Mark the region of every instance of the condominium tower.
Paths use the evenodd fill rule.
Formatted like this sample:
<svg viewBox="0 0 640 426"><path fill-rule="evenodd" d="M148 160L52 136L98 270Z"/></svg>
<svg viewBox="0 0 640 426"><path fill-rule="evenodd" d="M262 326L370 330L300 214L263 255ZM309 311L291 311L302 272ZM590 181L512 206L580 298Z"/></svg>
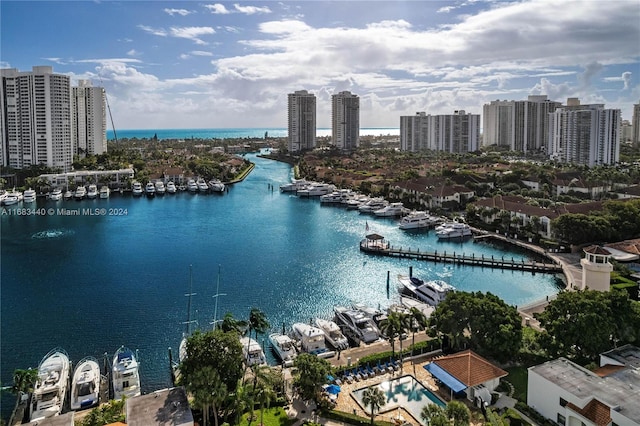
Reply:
<svg viewBox="0 0 640 426"><path fill-rule="evenodd" d="M640 103L634 104L633 113L632 123L633 131L632 142L636 147L640 146Z"/></svg>
<svg viewBox="0 0 640 426"><path fill-rule="evenodd" d="M316 144L316 96L304 90L288 94L288 148L289 152L294 153L315 148Z"/></svg>
<svg viewBox="0 0 640 426"><path fill-rule="evenodd" d="M359 97L348 91L343 91L336 94L332 95L332 144L343 151L351 151L359 146L359 130L360 126L359 119Z"/></svg>
<svg viewBox="0 0 640 426"><path fill-rule="evenodd" d="M545 95L529 96L526 101L493 101L483 106L483 146L494 145L506 147L514 151L527 152L545 149L548 144L548 115L562 105L558 102L549 101Z"/></svg>
<svg viewBox="0 0 640 426"><path fill-rule="evenodd" d="M104 88L100 87L93 87L89 80L79 80L78 86L72 88L71 99L71 111L73 154L78 157L83 158L89 155L104 154L107 150L106 130L107 126L106 115L106 97Z"/></svg>
<svg viewBox="0 0 640 426"><path fill-rule="evenodd" d="M584 105L577 104L558 109L549 115L549 142L548 153L551 159L563 162L591 166L617 163L619 160L621 124L621 111L617 109L605 109L602 104Z"/></svg>
<svg viewBox="0 0 640 426"><path fill-rule="evenodd" d="M453 153L464 153L478 150L480 127L480 115L467 113L463 109L448 115L428 115L424 112L419 112L412 116L400 116L400 150L414 152L425 150L443 151Z"/></svg>
<svg viewBox="0 0 640 426"><path fill-rule="evenodd" d="M34 66L31 72L21 72L16 69L0 69L0 117L1 151L2 165L17 169L21 169L40 164L65 172L70 171L73 159L72 146L72 136L70 118L70 80L68 76L53 73L52 66Z"/></svg>

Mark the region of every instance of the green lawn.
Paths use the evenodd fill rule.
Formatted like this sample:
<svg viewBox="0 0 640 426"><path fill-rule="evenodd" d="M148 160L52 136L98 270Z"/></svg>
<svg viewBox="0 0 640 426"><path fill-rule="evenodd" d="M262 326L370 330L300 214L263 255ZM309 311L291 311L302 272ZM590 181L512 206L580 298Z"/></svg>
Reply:
<svg viewBox="0 0 640 426"><path fill-rule="evenodd" d="M515 390L513 397L521 401L526 403L527 394L528 372L527 367L518 366L505 369L510 374L504 379L508 381L514 386Z"/></svg>
<svg viewBox="0 0 640 426"><path fill-rule="evenodd" d="M289 419L286 413L282 407L273 407L275 408L266 409L264 410L263 425L266 426L289 426L295 423L297 421L294 419ZM251 425L256 426L260 424L260 411L255 409L254 414L254 419L251 423ZM249 424L248 420L249 414L243 415L239 426L248 426Z"/></svg>

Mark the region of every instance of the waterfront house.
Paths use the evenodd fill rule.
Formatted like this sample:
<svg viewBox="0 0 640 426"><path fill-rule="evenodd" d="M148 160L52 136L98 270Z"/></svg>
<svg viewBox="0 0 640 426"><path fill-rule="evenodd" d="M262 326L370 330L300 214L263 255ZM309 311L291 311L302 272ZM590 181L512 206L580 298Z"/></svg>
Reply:
<svg viewBox="0 0 640 426"><path fill-rule="evenodd" d="M640 185L635 185L633 186L623 187L619 187L612 192L620 199L636 198L640 198Z"/></svg>
<svg viewBox="0 0 640 426"><path fill-rule="evenodd" d="M134 172L133 168L124 168L126 169L108 170L81 170L55 174L43 174L38 177L40 179L45 179L50 182L51 186L55 187L64 188L70 183L77 185L85 185L90 182L97 183L102 183L114 187L118 187L123 186L126 181L134 178Z"/></svg>
<svg viewBox="0 0 640 426"><path fill-rule="evenodd" d="M416 200L420 200L420 204L424 205L427 209L442 208L446 208L454 203L458 205L463 204L471 199L475 196L475 192L465 186L456 184L451 184L437 180L425 178L396 183L392 191L399 190L399 194L398 198L402 198L405 193Z"/></svg>
<svg viewBox="0 0 640 426"><path fill-rule="evenodd" d="M640 349L634 346L626 345L602 354L600 358L600 368L594 371L584 368L565 358L559 358L528 368L527 404L546 418L561 425L576 426L640 425Z"/></svg>
<svg viewBox="0 0 640 426"><path fill-rule="evenodd" d="M149 426L156 425L193 426L194 422L193 416L188 401L186 391L182 386L160 390L147 394L126 399L126 424L129 426Z"/></svg>
<svg viewBox="0 0 640 426"><path fill-rule="evenodd" d="M182 168L176 167L169 167L163 171L162 176L163 183L167 183L172 180L176 185L182 185L186 184L185 172Z"/></svg>

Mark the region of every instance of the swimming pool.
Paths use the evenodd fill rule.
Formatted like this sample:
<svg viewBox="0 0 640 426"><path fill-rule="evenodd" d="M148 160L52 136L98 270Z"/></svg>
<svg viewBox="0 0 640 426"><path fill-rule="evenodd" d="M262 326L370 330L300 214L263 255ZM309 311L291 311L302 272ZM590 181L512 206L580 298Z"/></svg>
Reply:
<svg viewBox="0 0 640 426"><path fill-rule="evenodd" d="M381 389L386 397L386 404L380 408L380 413L387 412L399 408L403 408L422 424L422 420L420 415L422 408L428 404L436 404L442 407L447 406L444 402L418 381L411 375L407 375L372 386ZM352 391L352 395L365 412L370 413L370 407L364 405L362 401L363 392L370 387L365 387Z"/></svg>

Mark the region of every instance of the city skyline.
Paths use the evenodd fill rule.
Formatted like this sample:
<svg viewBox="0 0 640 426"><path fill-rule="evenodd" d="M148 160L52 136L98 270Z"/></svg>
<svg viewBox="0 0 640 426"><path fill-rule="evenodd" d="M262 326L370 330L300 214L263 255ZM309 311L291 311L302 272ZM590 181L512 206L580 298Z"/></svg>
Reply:
<svg viewBox="0 0 640 426"><path fill-rule="evenodd" d="M515 2L445 1L374 2L360 1L316 2L253 1L249 2L35 2L2 1L0 18L2 42L0 67L27 71L38 65L53 66L54 73L69 75L72 85L85 78L106 89L116 129L167 128L287 127L287 94L304 89L317 96L317 127L331 127L331 95L347 90L360 96L360 127L399 127L400 117L422 111L432 114L448 114L457 109L480 115L484 104L497 100L524 100L529 95L547 95L550 100L565 103L568 97L579 97L583 104L598 103L621 110L623 119L631 121L633 107L640 99L640 8L635 1L593 2L559 2L540 0ZM50 22L65 23L56 26L55 37L49 33Z"/></svg>

